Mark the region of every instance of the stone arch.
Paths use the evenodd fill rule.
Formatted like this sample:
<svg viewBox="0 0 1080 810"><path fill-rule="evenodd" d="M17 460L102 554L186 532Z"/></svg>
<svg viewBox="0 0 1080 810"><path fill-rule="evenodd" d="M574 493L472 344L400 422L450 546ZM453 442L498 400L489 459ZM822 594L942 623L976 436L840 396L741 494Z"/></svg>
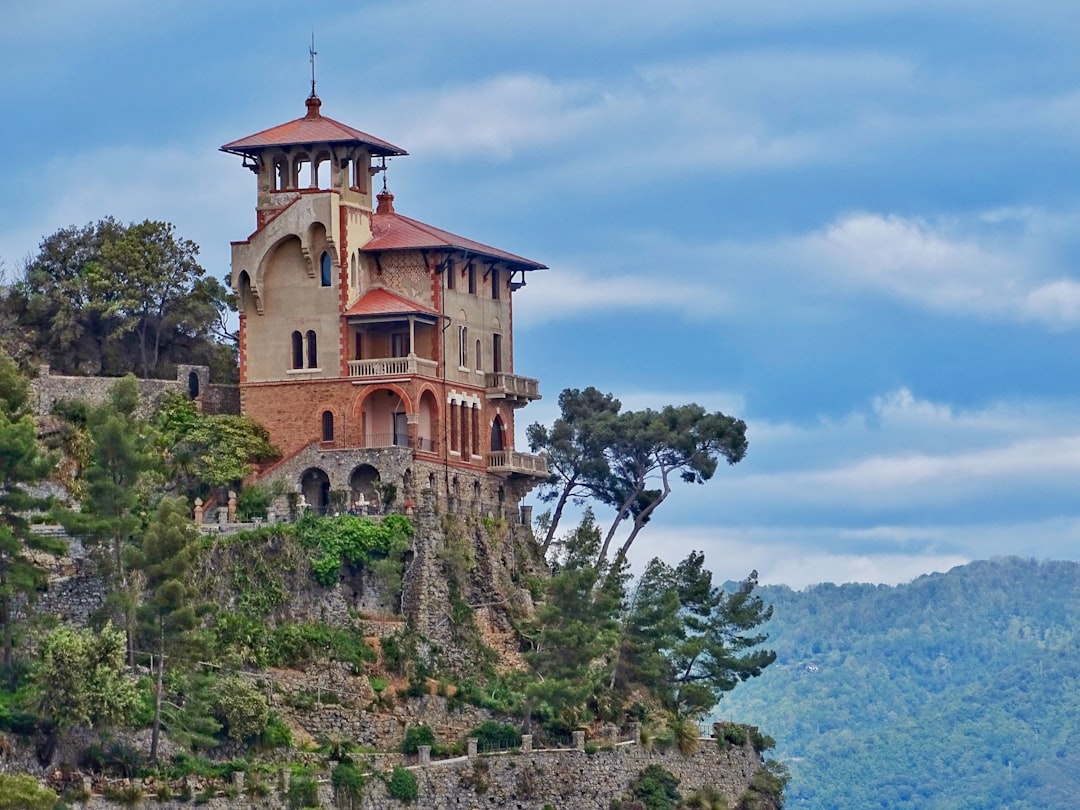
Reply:
<svg viewBox="0 0 1080 810"><path fill-rule="evenodd" d="M260 295L259 291L264 288L264 280L267 270L284 251L291 249L298 250L302 259L306 262L307 253L304 244L297 234L286 234L272 244L265 252L256 270L253 291L257 299Z"/></svg>
<svg viewBox="0 0 1080 810"><path fill-rule="evenodd" d="M406 391L396 384L386 383L370 389L359 396L353 407L353 421L358 427L359 447L371 447L408 446L407 415L413 412L413 407Z"/></svg>
<svg viewBox="0 0 1080 810"><path fill-rule="evenodd" d="M306 151L300 151L293 156L291 163L291 183L290 188L297 189L308 188L312 188L311 163L311 155ZM306 183L302 175L305 170L309 173Z"/></svg>
<svg viewBox="0 0 1080 810"><path fill-rule="evenodd" d="M380 479L379 471L369 463L356 466L350 475L349 483L350 491L350 505L354 508L358 507L362 509L375 506L379 496L377 490Z"/></svg>
<svg viewBox="0 0 1080 810"><path fill-rule="evenodd" d="M193 400L197 399L200 395L200 382L198 373L194 370L189 372L187 384L189 398Z"/></svg>
<svg viewBox="0 0 1080 810"><path fill-rule="evenodd" d="M429 452L437 452L440 418L438 400L431 388L425 388L421 394L419 400L417 434L418 440L418 450Z"/></svg>
<svg viewBox="0 0 1080 810"><path fill-rule="evenodd" d="M315 154L312 159L312 187L323 189L329 189L333 187L333 162L332 157L329 151L324 150Z"/></svg>
<svg viewBox="0 0 1080 810"><path fill-rule="evenodd" d="M330 486L330 479L325 471L317 467L311 467L304 470L299 479L301 493L310 508L320 514L324 514L329 506Z"/></svg>

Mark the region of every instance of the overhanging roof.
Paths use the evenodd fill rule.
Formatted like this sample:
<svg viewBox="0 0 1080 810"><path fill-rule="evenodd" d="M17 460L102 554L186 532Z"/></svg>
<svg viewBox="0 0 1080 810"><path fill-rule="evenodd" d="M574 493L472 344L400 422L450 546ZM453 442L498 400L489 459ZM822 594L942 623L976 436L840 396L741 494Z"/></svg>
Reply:
<svg viewBox="0 0 1080 810"><path fill-rule="evenodd" d="M405 150L381 139L320 114L321 101L315 96L307 100L308 112L304 117L288 122L223 145L219 150L240 155L255 155L269 148L280 146L324 144L352 144L366 147L371 154L379 156L400 156L408 154Z"/></svg>
<svg viewBox="0 0 1080 810"><path fill-rule="evenodd" d="M434 322L440 317L436 311L382 288L375 288L362 296L343 314L351 320L389 320L418 315L422 320Z"/></svg>
<svg viewBox="0 0 1080 810"><path fill-rule="evenodd" d="M404 249L457 249L491 259L500 260L513 264L524 270L546 269L545 265L446 231L394 212L373 214L371 221L373 238L360 250L364 252L375 252Z"/></svg>

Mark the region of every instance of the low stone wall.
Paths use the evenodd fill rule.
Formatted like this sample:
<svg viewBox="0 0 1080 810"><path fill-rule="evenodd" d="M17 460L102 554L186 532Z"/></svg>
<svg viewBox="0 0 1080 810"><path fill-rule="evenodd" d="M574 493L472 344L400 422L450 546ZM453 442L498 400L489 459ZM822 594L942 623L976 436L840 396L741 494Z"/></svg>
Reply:
<svg viewBox="0 0 1080 810"><path fill-rule="evenodd" d="M632 781L649 765L659 765L681 779L678 788L683 797L702 787L711 787L723 793L732 807L762 764L760 756L749 745L720 751L714 740L701 740L698 752L687 756L675 751L650 751L630 743L594 753L564 749L462 757L409 767L418 780L419 796L414 806L428 810L541 810L548 804L556 810L609 810L611 799L625 796ZM200 802L200 806L213 810L229 808L288 808L288 803L284 789L288 778L277 778L268 797L248 798L242 777L231 787L237 795L227 798L222 790L220 796ZM365 788L364 795L350 806L356 810L401 810L402 802L389 798L385 781L373 774ZM319 798L323 807L337 806L326 774L320 778ZM118 806L95 794L84 806L92 810L113 810ZM191 804L173 800L151 803L162 810L183 810ZM392 761L378 762L376 768L388 768Z"/></svg>
<svg viewBox="0 0 1080 810"><path fill-rule="evenodd" d="M196 401L204 414L239 414L239 388L234 385L211 384L207 366L178 365L176 380L138 379L140 396L139 417L150 418L168 396L177 395L188 396L191 392L190 384L192 375L198 380ZM110 390L120 378L110 377L88 377L53 375L46 364L38 368L38 376L30 381L30 403L38 417L50 415L56 402L62 400L84 401L92 407L106 403Z"/></svg>

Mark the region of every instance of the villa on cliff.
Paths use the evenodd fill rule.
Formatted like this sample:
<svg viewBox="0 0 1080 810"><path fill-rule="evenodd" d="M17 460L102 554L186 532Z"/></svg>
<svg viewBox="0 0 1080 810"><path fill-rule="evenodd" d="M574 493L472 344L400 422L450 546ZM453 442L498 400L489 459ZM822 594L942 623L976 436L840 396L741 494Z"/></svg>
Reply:
<svg viewBox="0 0 1080 810"><path fill-rule="evenodd" d="M303 117L225 144L221 150L239 156L257 178L256 230L246 239L233 243L231 282L239 306L240 411L264 424L284 457L261 477L281 480L316 510L370 503L391 492L406 501L427 488L443 504L475 504L509 510L535 485L548 476L546 459L514 449L514 423L517 409L540 397L538 380L514 373L513 295L539 263L420 222L397 212L393 195L386 189L386 159L408 154L402 148L322 115L320 98L312 92ZM373 194L373 178L383 172L382 192Z"/></svg>

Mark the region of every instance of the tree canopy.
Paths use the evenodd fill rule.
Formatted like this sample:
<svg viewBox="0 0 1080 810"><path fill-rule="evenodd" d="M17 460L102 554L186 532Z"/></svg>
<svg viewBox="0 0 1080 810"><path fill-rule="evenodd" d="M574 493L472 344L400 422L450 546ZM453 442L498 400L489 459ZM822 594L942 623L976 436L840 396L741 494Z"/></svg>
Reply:
<svg viewBox="0 0 1080 810"><path fill-rule="evenodd" d="M555 502L543 546L550 544L568 501L592 499L615 510L598 552L598 560L606 559L621 527L627 523L630 529L618 547L616 556L623 559L645 525L670 494L676 481L703 484L713 476L721 458L733 465L741 460L747 451L746 426L742 420L717 412L711 413L696 404L678 406L668 405L659 410L621 411L620 401L591 387L583 390L566 389L559 395L560 415L550 429L536 422L527 429L531 450L546 452L552 474L540 493L541 499Z"/></svg>
<svg viewBox="0 0 1080 810"><path fill-rule="evenodd" d="M197 262L198 245L177 235L172 224L152 220L125 225L110 217L94 223L64 228L43 239L36 254L28 259L14 281L0 291L0 313L11 325L0 332L0 339L12 344L10 350L48 364L59 373L119 376L131 372L143 377L171 377L178 362L208 364L217 380L236 379L234 337L225 330L224 317L232 303L232 295Z"/></svg>

